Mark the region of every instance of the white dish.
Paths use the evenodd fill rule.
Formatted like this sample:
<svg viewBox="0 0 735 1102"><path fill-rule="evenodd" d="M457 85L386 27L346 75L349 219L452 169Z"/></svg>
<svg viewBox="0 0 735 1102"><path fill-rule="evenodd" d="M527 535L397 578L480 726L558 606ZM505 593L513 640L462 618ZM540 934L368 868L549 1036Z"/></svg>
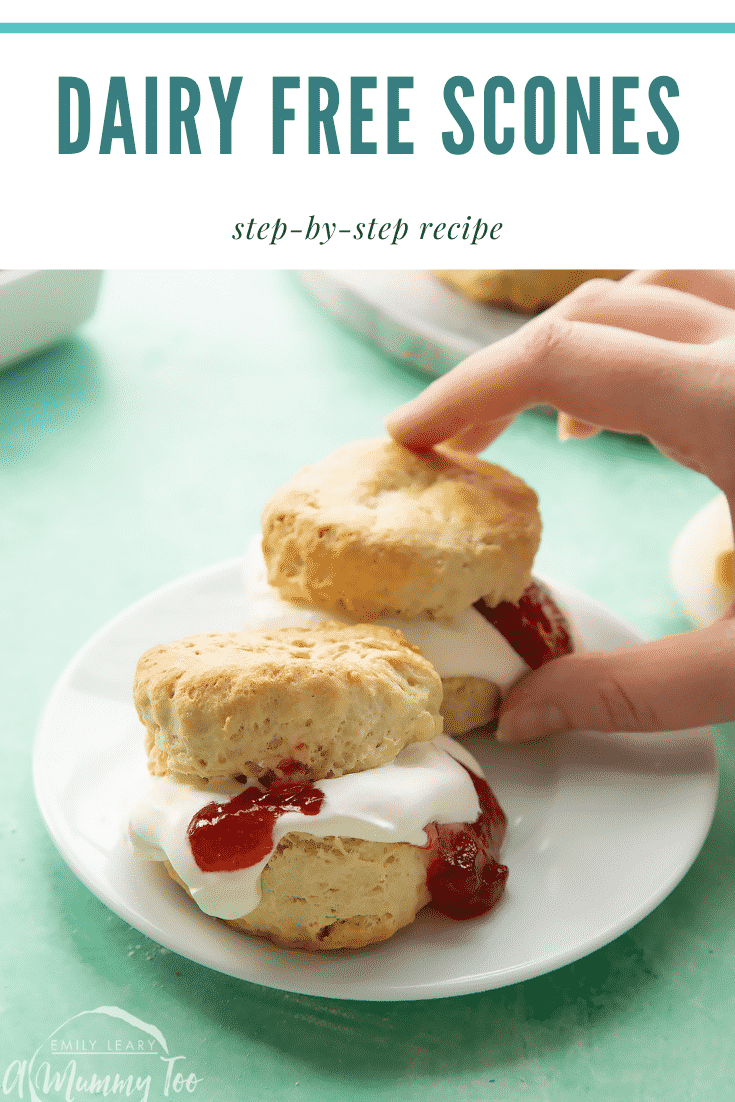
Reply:
<svg viewBox="0 0 735 1102"><path fill-rule="evenodd" d="M724 615L733 598L715 582L714 564L716 556L734 545L729 509L724 494L720 494L695 514L683 528L673 545L670 558L670 574L677 597L689 620L697 627L705 627Z"/></svg>
<svg viewBox="0 0 735 1102"><path fill-rule="evenodd" d="M237 630L245 617L240 559L201 571L157 590L115 618L82 648L56 685L40 723L35 745L34 774L38 802L54 842L73 871L112 910L160 944L216 970L274 988L332 998L379 1000L436 998L499 987L548 972L581 957L626 931L662 901L689 868L707 835L717 797L717 768L712 733L706 729L675 735L601 737L573 735L513 749L476 735L462 740L481 762L510 822L502 859L511 867L507 893L499 905L484 918L459 923L427 910L389 942L355 953L316 955L278 949L266 942L245 937L200 912L159 866L136 859L122 836L121 823L147 776L142 731L130 699L136 659L150 646L200 630ZM576 591L556 584L589 648L607 649L637 641L637 634L608 610Z"/></svg>
<svg viewBox="0 0 735 1102"><path fill-rule="evenodd" d="M94 311L102 278L102 272L93 270L0 270L0 370L54 343L88 319Z"/></svg>
<svg viewBox="0 0 735 1102"><path fill-rule="evenodd" d="M399 270L308 270L297 273L300 282L333 315L376 345L380 350L433 376L444 374L470 354L514 332L529 320L526 316L474 302L443 284L427 271Z"/></svg>

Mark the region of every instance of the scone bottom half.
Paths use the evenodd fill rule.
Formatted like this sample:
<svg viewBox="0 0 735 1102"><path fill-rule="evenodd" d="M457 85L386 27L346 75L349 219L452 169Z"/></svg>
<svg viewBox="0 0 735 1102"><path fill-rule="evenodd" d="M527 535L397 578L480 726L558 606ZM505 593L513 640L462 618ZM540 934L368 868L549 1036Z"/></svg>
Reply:
<svg viewBox="0 0 735 1102"><path fill-rule="evenodd" d="M326 623L312 629L202 634L150 649L137 664L135 702L146 729L151 771L166 788L167 814L179 803L196 809L192 817L185 811L174 852L180 853L183 833L190 839L183 865L167 852L150 853L152 838L141 845L142 855L165 861L170 875L197 899L199 881L233 884L238 876L255 874L259 893L246 907L211 911L241 931L267 938L280 946L318 951L360 947L384 940L409 923L432 898L452 918L473 917L491 908L501 896L508 870L498 860L506 819L483 779L434 744L441 729L441 682L433 668L395 630L369 625L348 626ZM464 821L438 825L430 815L417 838L393 843L334 835L310 835L308 816L319 814L324 797L317 784L368 784L412 753L447 762L464 777ZM290 830L269 847L266 826L297 810L305 827ZM232 831L248 847L257 842L244 870L228 862L233 843ZM468 879L460 856L469 848L477 854ZM467 777L474 784L473 813L467 813ZM198 867L193 878L185 874L194 859ZM391 797L390 807L401 808L402 799ZM267 843L259 850L259 830Z"/></svg>

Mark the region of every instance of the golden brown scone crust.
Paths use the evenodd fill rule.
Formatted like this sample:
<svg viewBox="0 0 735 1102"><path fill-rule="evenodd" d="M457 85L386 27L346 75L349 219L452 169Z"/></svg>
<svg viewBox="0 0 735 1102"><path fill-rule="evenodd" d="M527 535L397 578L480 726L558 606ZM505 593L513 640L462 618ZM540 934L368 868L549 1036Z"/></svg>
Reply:
<svg viewBox="0 0 735 1102"><path fill-rule="evenodd" d="M557 302L583 283L594 278L620 279L627 274L627 270L440 270L433 273L436 277L475 301L532 315Z"/></svg>
<svg viewBox="0 0 735 1102"><path fill-rule="evenodd" d="M235 776L321 780L390 763L408 742L429 741L441 733L441 682L435 670L397 630L369 625L343 625L329 622L310 628L284 628L260 632L205 633L152 648L139 660L134 683L134 698L139 717L146 727L149 768L153 774L182 773L207 778Z"/></svg>
<svg viewBox="0 0 735 1102"><path fill-rule="evenodd" d="M302 471L274 495L262 515L263 549L269 580L285 600L307 603L364 621L392 615L408 620L421 615L449 620L483 596L492 607L503 600L517 601L527 586L541 528L535 493L520 479L497 466L445 446L417 455L393 441L373 440L349 444Z"/></svg>
<svg viewBox="0 0 735 1102"><path fill-rule="evenodd" d="M495 683L483 678L472 676L456 676L442 679L444 696L441 711L444 722L444 733L452 736L462 734L494 722L497 718L501 695L500 689Z"/></svg>
<svg viewBox="0 0 735 1102"><path fill-rule="evenodd" d="M430 850L403 843L390 844L347 838L329 837L322 839L303 833L291 833L284 837L261 874L261 903L247 916L229 921L229 925L244 932L267 938L279 946L314 951L361 948L390 938L398 929L411 923L420 909L431 900L425 883ZM168 872L180 885L186 887L166 861Z"/></svg>

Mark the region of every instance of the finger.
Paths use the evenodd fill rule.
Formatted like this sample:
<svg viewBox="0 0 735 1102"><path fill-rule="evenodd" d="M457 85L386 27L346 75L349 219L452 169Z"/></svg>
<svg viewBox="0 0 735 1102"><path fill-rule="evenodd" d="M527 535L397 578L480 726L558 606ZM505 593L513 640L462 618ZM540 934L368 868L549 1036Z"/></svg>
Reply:
<svg viewBox="0 0 735 1102"><path fill-rule="evenodd" d="M559 412L557 419L557 435L559 440L563 442L570 439L582 439L589 438L597 434L601 431L600 427L588 423L571 417L565 413Z"/></svg>
<svg viewBox="0 0 735 1102"><path fill-rule="evenodd" d="M669 340L698 344L710 343L735 331L735 313L723 306L714 304L692 294L664 286L651 284L633 285L603 280L592 280L578 288L555 307L555 312L571 320L609 325Z"/></svg>
<svg viewBox="0 0 735 1102"><path fill-rule="evenodd" d="M631 285L650 284L686 292L720 306L735 309L735 270L637 270L622 279L620 284Z"/></svg>
<svg viewBox="0 0 735 1102"><path fill-rule="evenodd" d="M529 674L510 691L502 705L497 737L502 741L525 741L563 730L587 730L607 732L680 730L699 725L729 721L735 718L735 620L721 620L702 630L604 654L587 653L560 658Z"/></svg>
<svg viewBox="0 0 735 1102"><path fill-rule="evenodd" d="M557 315L542 316L507 338L475 354L429 386L418 397L392 413L385 424L393 437L410 448L422 449L448 439L469 425L510 417L538 403L546 403L578 420L627 433L638 433L668 442L676 430L672 410L687 408L691 431L686 434L706 441L709 425L698 423L711 411L713 399L708 390L712 373L705 371L708 346L681 344L607 326L570 321ZM735 377L729 381L719 372L722 387L735 387ZM723 417L730 406L721 402Z"/></svg>
<svg viewBox="0 0 735 1102"><path fill-rule="evenodd" d="M449 441L450 446L455 450L477 454L483 450L499 436L512 422L514 418L503 418L489 423L469 425L454 436Z"/></svg>

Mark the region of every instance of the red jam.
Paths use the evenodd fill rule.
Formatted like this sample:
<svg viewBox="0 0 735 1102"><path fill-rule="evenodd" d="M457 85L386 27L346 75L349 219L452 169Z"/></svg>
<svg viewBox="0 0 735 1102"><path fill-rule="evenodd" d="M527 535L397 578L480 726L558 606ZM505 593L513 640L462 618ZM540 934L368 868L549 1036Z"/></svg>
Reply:
<svg viewBox="0 0 735 1102"><path fill-rule="evenodd" d="M268 856L273 847L273 828L278 818L286 812L298 811L307 816L318 815L324 799L324 793L309 783L285 782L273 785L264 792L255 786L249 787L232 799L224 803L209 803L191 819L187 833L193 855L199 868L207 872L233 871L253 866Z"/></svg>
<svg viewBox="0 0 735 1102"><path fill-rule="evenodd" d="M547 661L573 652L570 627L563 614L546 591L533 581L524 592L517 605L505 601L492 608L481 599L474 606L504 637L531 669L537 669Z"/></svg>
<svg viewBox="0 0 735 1102"><path fill-rule="evenodd" d="M442 913L454 919L470 919L486 913L498 902L503 893L509 870L497 860L506 829L506 817L486 781L468 770L480 802L480 815L474 824L432 824L426 829L430 845L434 851L427 873L427 887L432 897L433 906Z"/></svg>

